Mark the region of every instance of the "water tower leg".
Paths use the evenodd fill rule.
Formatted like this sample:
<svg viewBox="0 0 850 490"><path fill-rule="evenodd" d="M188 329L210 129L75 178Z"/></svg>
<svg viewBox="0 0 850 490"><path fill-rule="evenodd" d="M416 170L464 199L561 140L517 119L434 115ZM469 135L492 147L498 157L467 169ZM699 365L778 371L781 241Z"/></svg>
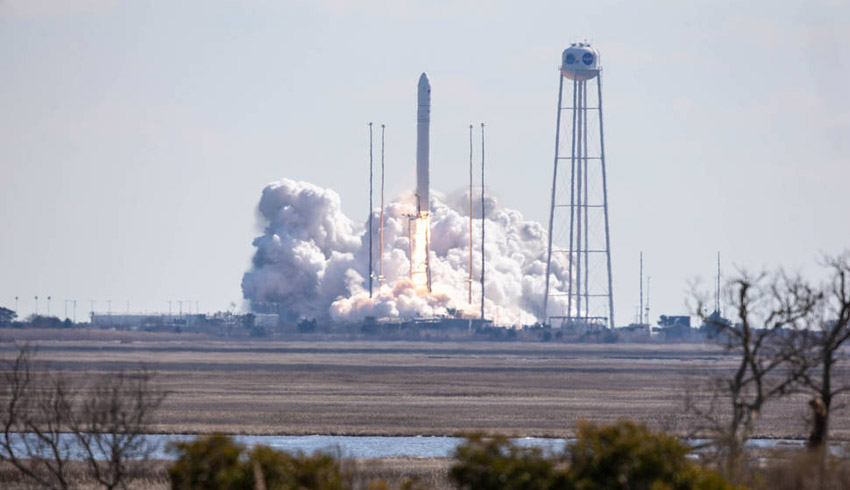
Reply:
<svg viewBox="0 0 850 490"><path fill-rule="evenodd" d="M541 321L545 324L548 323L548 313L547 311L548 305L551 266L552 246L553 237L552 239L556 194L556 188L558 169L559 151L560 124L562 107L563 77L559 71L559 86L556 127L555 150L553 178L551 198L550 215L548 234L547 261L542 313Z"/></svg>

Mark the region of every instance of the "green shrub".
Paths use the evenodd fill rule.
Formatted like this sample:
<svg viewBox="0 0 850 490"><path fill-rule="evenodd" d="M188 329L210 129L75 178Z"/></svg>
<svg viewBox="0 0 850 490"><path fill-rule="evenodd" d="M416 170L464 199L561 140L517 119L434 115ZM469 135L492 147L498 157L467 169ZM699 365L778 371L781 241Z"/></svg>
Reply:
<svg viewBox="0 0 850 490"><path fill-rule="evenodd" d="M317 453L310 455L306 455L300 452L292 455L263 446L258 446L250 452L247 464L251 468L250 482L253 489L256 477L262 476L267 490L298 490L302 489L323 490L341 490L345 488L342 475L337 460L329 454Z"/></svg>
<svg viewBox="0 0 850 490"><path fill-rule="evenodd" d="M253 489L245 477L244 465L240 460L243 450L242 446L235 443L232 438L218 434L200 437L190 442L173 443L170 447L170 451L178 453L178 459L167 469L173 490L230 489Z"/></svg>
<svg viewBox="0 0 850 490"><path fill-rule="evenodd" d="M501 489L505 490L524 489L530 490L556 488L563 488L566 481L564 472L556 467L556 460L545 456L539 448L522 448L515 445L504 436L486 437L481 434L468 435L466 442L456 448L454 457L458 461L450 470L450 478L462 489L478 490Z"/></svg>
<svg viewBox="0 0 850 490"><path fill-rule="evenodd" d="M178 453L178 459L167 469L173 490L252 490L256 488L264 488L268 490L339 490L345 488L338 461L331 455L319 453L308 455L301 453L292 455L264 446L257 446L249 451L229 437L221 435L198 437L190 442L172 444L171 450ZM263 480L263 486L257 485L259 480Z"/></svg>
<svg viewBox="0 0 850 490"><path fill-rule="evenodd" d="M687 458L690 449L672 436L659 432L653 432L645 426L626 421L606 426L599 426L582 421L579 425L576 443L567 446L566 457L569 468L569 478L575 490L605 489L690 490L719 490L735 488L716 474L699 466Z"/></svg>
<svg viewBox="0 0 850 490"><path fill-rule="evenodd" d="M576 442L567 445L564 454L544 455L540 449L518 447L505 437L485 437L480 434L471 435L455 452L456 464L450 469L450 477L460 488L472 490L507 489L569 489L580 490L603 489L660 490L730 490L735 488L714 472L700 466L688 459L689 448L673 437L630 422L621 422L607 426L598 426L580 421Z"/></svg>

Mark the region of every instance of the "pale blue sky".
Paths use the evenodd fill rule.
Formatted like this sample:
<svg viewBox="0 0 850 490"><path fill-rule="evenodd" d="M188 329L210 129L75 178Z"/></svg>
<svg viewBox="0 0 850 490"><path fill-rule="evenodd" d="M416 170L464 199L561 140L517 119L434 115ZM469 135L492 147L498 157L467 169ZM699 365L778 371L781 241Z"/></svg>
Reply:
<svg viewBox="0 0 850 490"><path fill-rule="evenodd" d="M487 123L488 187L503 203L542 223L548 219L559 53L572 41L590 39L602 57L614 275L618 324L632 320L637 302L638 252L644 250L646 272L652 276L652 315L683 313L688 280L700 276L711 284L716 250L722 253L727 268L783 265L811 273L819 253L836 253L850 246L850 157L850 4L844 1L754 2L536 2L218 1L0 0L0 305L13 307L18 294L22 314L33 312L33 295L53 296L52 312L64 313L63 299L78 299L78 318L94 298L100 311L111 298L113 310L164 310L168 300L198 300L203 311L241 302L240 279L249 264L256 227L254 209L264 184L285 176L338 190L347 214L359 221L366 217L366 121L387 123L387 187L394 195L414 187L415 101L418 74L427 70L432 82L432 188L452 192L466 183L468 123Z"/></svg>

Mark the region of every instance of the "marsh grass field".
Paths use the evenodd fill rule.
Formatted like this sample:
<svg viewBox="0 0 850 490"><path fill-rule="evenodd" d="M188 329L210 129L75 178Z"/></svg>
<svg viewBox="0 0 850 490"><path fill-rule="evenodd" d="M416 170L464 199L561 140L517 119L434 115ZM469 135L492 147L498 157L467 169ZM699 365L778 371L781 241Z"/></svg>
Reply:
<svg viewBox="0 0 850 490"><path fill-rule="evenodd" d="M385 458L381 459L340 459L340 468L349 488L356 490L370 488L369 484L377 480L384 480L393 488L400 488L403 482L412 480L422 484L427 488L436 490L451 489L455 488L449 480L448 473L453 460L443 458ZM131 467L127 485L128 490L165 490L171 488L167 468L173 462L162 460L150 460ZM8 463L0 462L0 480L3 489L22 490L35 488L26 480L21 478L21 474ZM82 490L102 488L93 482L82 464L78 462L70 462L69 478L72 488Z"/></svg>
<svg viewBox="0 0 850 490"><path fill-rule="evenodd" d="M681 435L690 435L697 422L684 411L686 392L699 397L710 376L732 368L732 362L718 346L693 344L584 344L501 342L276 341L232 341L195 336L114 332L66 332L61 334L7 329L0 330L0 356L7 359L15 354L16 344L25 341L37 348L37 366L62 369L77 378L101 376L123 369L136 369L140 364L158 373L158 382L170 393L158 415L154 431L168 433L383 435L455 435L473 430L514 436L571 437L580 419L604 423L626 418ZM770 404L759 422L757 437L805 438L808 396L801 394ZM832 419L833 439L850 440L850 419L843 410Z"/></svg>

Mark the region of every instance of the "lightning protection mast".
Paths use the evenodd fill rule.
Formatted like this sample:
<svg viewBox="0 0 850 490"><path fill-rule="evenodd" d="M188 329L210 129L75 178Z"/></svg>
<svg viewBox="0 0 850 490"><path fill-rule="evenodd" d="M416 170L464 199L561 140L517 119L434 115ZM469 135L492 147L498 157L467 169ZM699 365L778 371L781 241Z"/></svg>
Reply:
<svg viewBox="0 0 850 490"><path fill-rule="evenodd" d="M485 165L484 123L480 123L481 131L481 212L482 216L481 221L481 275L480 279L481 285L481 295L480 318L482 322L485 320L485 223L486 217L484 173Z"/></svg>
<svg viewBox="0 0 850 490"><path fill-rule="evenodd" d="M472 290L473 276L472 272L473 258L473 125L469 124L469 198L468 215L469 219L468 254L468 303L472 305Z"/></svg>
<svg viewBox="0 0 850 490"><path fill-rule="evenodd" d="M373 122L368 122L369 134L369 213L368 217L369 239L368 277L369 297L372 298L373 294L373 237L374 233L373 222L373 179L373 135L372 130Z"/></svg>
<svg viewBox="0 0 850 490"><path fill-rule="evenodd" d="M574 43L563 52L560 65L554 165L548 238L547 263L542 321L554 325L559 321L561 327L589 329L615 327L613 300L607 190L602 111L601 65L598 51L586 43ZM563 149L569 155L562 155L561 146L565 139L570 145ZM589 82L596 80L596 91L588 89ZM569 117L570 124L562 124L563 117Z"/></svg>
<svg viewBox="0 0 850 490"><path fill-rule="evenodd" d="M384 142L385 132L385 124L381 124L381 200L380 223L380 229L379 274L378 278L379 282L379 285L383 285L384 279L384 268L383 264L384 252L384 230L385 194L385 146Z"/></svg>

